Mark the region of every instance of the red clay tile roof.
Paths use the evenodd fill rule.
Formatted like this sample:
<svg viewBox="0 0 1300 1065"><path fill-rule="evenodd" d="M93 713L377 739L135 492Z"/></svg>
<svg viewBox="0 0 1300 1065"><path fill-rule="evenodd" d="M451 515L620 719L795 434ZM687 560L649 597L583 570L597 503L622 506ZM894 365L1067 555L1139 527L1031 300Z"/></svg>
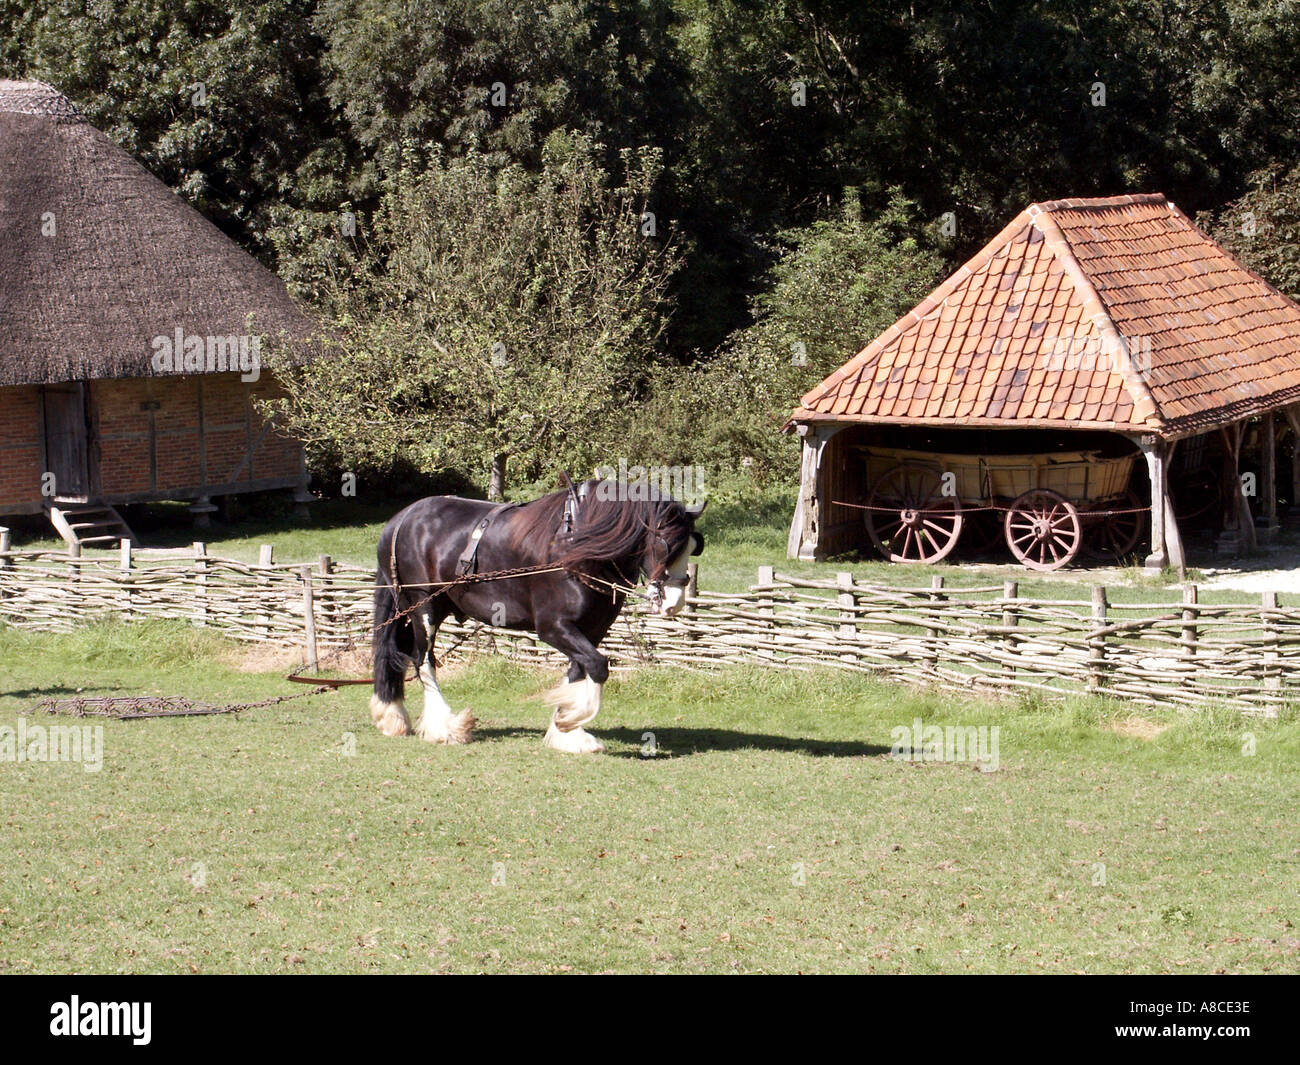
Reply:
<svg viewBox="0 0 1300 1065"><path fill-rule="evenodd" d="M905 424L1086 428L1148 432L1167 437L1198 433L1300 400L1300 309L1206 236L1159 193L1103 199L1063 200L1032 205L916 308L805 395L790 421L860 421Z"/></svg>

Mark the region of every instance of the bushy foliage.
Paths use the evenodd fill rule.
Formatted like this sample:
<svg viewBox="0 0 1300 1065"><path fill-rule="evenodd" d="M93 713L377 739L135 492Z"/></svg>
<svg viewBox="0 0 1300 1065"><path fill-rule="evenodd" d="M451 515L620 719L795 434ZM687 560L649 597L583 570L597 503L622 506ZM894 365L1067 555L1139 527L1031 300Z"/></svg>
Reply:
<svg viewBox="0 0 1300 1065"><path fill-rule="evenodd" d="M498 167L476 153L454 160L437 153L417 170L402 164L385 175L380 209L357 243L338 242L332 272L323 281L324 309L336 326L323 354L314 360L274 364L289 394L276 408L283 421L323 461L382 468L403 460L424 473L453 468L495 481L493 495L501 491L507 461L525 479L565 465L584 470L609 447L622 397L648 360L663 327L666 285L677 262L674 250L643 223L645 200L660 166L656 152L624 153L619 183L601 167L599 146L581 136L556 136L548 142L537 176L514 164Z"/></svg>
<svg viewBox="0 0 1300 1065"><path fill-rule="evenodd" d="M856 189L847 189L835 214L803 228L785 231L778 235L779 255L751 305L754 322L733 334L716 356L687 369L659 368L628 438L647 460L701 464L715 485L736 491L747 482L759 486L790 477L797 467L797 439L778 431L804 392L873 339L931 290L944 273L944 262L935 245L936 234L921 222L916 208L895 189L883 212L866 218Z"/></svg>

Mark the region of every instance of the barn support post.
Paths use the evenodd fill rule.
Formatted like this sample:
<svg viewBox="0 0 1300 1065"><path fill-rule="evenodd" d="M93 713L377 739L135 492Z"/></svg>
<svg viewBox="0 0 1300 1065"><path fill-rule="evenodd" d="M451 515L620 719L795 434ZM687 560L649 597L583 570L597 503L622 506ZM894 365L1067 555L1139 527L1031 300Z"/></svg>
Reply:
<svg viewBox="0 0 1300 1065"><path fill-rule="evenodd" d="M1168 479L1169 461L1173 447L1151 433L1138 437L1138 444L1147 462L1151 493L1151 552L1144 561L1147 572L1157 572L1171 565L1181 569L1185 568L1185 554L1170 499Z"/></svg>
<svg viewBox="0 0 1300 1065"><path fill-rule="evenodd" d="M1262 451L1261 486L1263 525L1261 532L1265 542L1271 542L1275 537L1278 530L1277 513L1276 444L1276 426L1274 414L1270 411L1262 416L1261 437Z"/></svg>
<svg viewBox="0 0 1300 1065"><path fill-rule="evenodd" d="M1242 550L1253 551L1258 545L1252 512L1240 474L1240 453L1245 434L1245 421L1218 429L1226 450L1225 458L1224 481L1226 493L1226 509L1225 526L1217 547L1221 551L1238 555Z"/></svg>
<svg viewBox="0 0 1300 1065"><path fill-rule="evenodd" d="M818 556L820 524L820 496L818 482L822 457L827 437L816 425L800 424L795 427L802 440L800 486L787 545L787 556L792 559L813 560Z"/></svg>
<svg viewBox="0 0 1300 1065"><path fill-rule="evenodd" d="M1291 499L1293 508L1300 504L1300 405L1293 405L1283 408L1283 413L1292 431L1294 437L1292 457L1292 471L1291 478L1292 482Z"/></svg>

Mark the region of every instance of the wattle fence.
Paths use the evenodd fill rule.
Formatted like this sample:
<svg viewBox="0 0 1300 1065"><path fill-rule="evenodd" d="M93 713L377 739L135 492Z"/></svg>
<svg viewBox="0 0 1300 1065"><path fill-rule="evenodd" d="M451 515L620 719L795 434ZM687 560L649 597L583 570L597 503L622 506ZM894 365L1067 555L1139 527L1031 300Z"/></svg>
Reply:
<svg viewBox="0 0 1300 1065"><path fill-rule="evenodd" d="M1034 599L1019 596L1016 581L974 588L946 588L939 576L925 589L865 584L842 572L835 580L798 579L762 566L749 592L721 593L698 589L693 574L685 611L670 619L649 614L633 599L602 645L618 667L660 662L702 671L733 663L794 670L823 667L864 672L913 684L983 692L1086 692L1153 703L1195 706L1223 703L1267 715L1300 697L1300 607L1280 606L1275 593L1264 593L1259 605L1200 604L1195 586L1185 587L1181 604L1111 603L1104 587L1094 586L1090 601ZM77 552L13 551L0 531L0 625L61 632L98 618L173 619L215 629L234 639L300 647L309 667L327 669L334 653L368 646L374 573L370 568L338 564L325 555L312 564L276 562L271 546L264 546L257 565L210 556L202 543L183 553L131 551L82 557ZM471 623L462 627L449 620L439 639L441 649L465 636L457 653L489 648L522 660L561 665L559 654L530 637Z"/></svg>

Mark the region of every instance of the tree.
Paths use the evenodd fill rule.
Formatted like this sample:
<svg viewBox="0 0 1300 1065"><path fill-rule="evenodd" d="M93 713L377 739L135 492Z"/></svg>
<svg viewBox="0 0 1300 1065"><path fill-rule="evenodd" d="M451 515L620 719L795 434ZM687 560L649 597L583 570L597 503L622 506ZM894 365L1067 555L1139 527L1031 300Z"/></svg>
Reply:
<svg viewBox="0 0 1300 1065"><path fill-rule="evenodd" d="M288 393L274 409L314 455L348 468L385 467L401 457L426 473L453 469L489 476L489 498L504 495L507 463L530 478L564 463L585 470L611 438L622 397L648 362L665 323L665 293L678 257L643 210L660 164L655 151L623 152L621 182L617 186L599 162L600 146L579 135L553 135L543 151L540 174L533 176L514 163L498 168L476 152L455 160L436 152L425 170L400 165L386 175L373 240L344 255L322 289L335 328L322 355L295 364L282 357L273 363Z"/></svg>
<svg viewBox="0 0 1300 1065"><path fill-rule="evenodd" d="M795 463L795 444L777 431L805 391L872 340L929 292L945 273L934 235L919 219L917 207L893 189L885 210L871 218L865 217L857 189L846 189L835 215L778 235L779 255L765 277L764 290L750 302L754 323L733 333L718 355L687 371L658 372L645 410L628 428L627 437L648 460L672 463L703 463L714 483L745 466L756 479L787 476ZM661 427L659 437L638 426Z"/></svg>
<svg viewBox="0 0 1300 1065"><path fill-rule="evenodd" d="M1300 301L1300 244L1295 239L1300 230L1300 165L1287 171L1279 167L1257 173L1252 180L1253 189L1234 203L1227 205L1214 215L1204 214L1196 220L1219 243L1290 298Z"/></svg>

